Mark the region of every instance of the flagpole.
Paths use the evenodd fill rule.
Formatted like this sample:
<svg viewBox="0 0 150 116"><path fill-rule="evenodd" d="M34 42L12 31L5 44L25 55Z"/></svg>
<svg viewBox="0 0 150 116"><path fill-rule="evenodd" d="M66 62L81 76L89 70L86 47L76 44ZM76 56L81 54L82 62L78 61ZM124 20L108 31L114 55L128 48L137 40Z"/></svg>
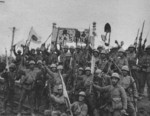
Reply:
<svg viewBox="0 0 150 116"><path fill-rule="evenodd" d="M10 59L12 56L13 47L14 41L14 37L16 28L14 27L13 26L12 35L12 39L10 52Z"/></svg>

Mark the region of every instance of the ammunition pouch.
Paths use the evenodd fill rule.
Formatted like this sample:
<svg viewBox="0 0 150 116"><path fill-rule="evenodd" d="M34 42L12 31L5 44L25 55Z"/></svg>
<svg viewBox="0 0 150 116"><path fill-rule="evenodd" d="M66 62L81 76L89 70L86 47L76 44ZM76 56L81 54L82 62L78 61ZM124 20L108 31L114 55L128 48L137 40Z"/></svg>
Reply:
<svg viewBox="0 0 150 116"><path fill-rule="evenodd" d="M121 98L112 98L112 106L113 110L121 110L123 106L122 107L122 103Z"/></svg>

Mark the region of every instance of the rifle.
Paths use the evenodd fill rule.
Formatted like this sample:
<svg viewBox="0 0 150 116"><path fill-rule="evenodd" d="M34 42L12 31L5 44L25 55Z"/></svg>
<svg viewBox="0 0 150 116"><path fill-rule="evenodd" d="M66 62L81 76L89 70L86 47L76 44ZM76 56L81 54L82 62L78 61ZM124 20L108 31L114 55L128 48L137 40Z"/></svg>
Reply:
<svg viewBox="0 0 150 116"><path fill-rule="evenodd" d="M134 40L134 45L136 49L137 47L137 43L139 32L139 28L137 34L135 41Z"/></svg>
<svg viewBox="0 0 150 116"><path fill-rule="evenodd" d="M144 20L142 28L140 35L139 40L138 53L138 57L139 59L141 52L142 54L142 37L144 28L145 22Z"/></svg>

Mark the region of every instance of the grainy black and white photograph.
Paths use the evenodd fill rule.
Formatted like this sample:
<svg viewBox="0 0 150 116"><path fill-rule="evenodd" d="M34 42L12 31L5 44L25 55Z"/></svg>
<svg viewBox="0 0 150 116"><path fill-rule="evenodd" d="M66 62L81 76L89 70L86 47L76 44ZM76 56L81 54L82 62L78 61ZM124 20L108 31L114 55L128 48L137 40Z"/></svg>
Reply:
<svg viewBox="0 0 150 116"><path fill-rule="evenodd" d="M150 0L0 0L0 116L150 116Z"/></svg>

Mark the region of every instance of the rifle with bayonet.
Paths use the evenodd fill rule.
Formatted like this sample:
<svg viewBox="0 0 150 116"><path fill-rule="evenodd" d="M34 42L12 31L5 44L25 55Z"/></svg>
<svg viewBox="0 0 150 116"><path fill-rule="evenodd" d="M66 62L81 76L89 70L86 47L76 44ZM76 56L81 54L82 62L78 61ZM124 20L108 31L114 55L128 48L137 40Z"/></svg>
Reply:
<svg viewBox="0 0 150 116"><path fill-rule="evenodd" d="M144 20L142 28L139 39L138 52L138 56L137 54L138 58L141 57L142 53L142 39L143 33L145 22Z"/></svg>
<svg viewBox="0 0 150 116"><path fill-rule="evenodd" d="M135 41L134 42L135 49L137 49L137 44L139 33L139 28L137 34Z"/></svg>

